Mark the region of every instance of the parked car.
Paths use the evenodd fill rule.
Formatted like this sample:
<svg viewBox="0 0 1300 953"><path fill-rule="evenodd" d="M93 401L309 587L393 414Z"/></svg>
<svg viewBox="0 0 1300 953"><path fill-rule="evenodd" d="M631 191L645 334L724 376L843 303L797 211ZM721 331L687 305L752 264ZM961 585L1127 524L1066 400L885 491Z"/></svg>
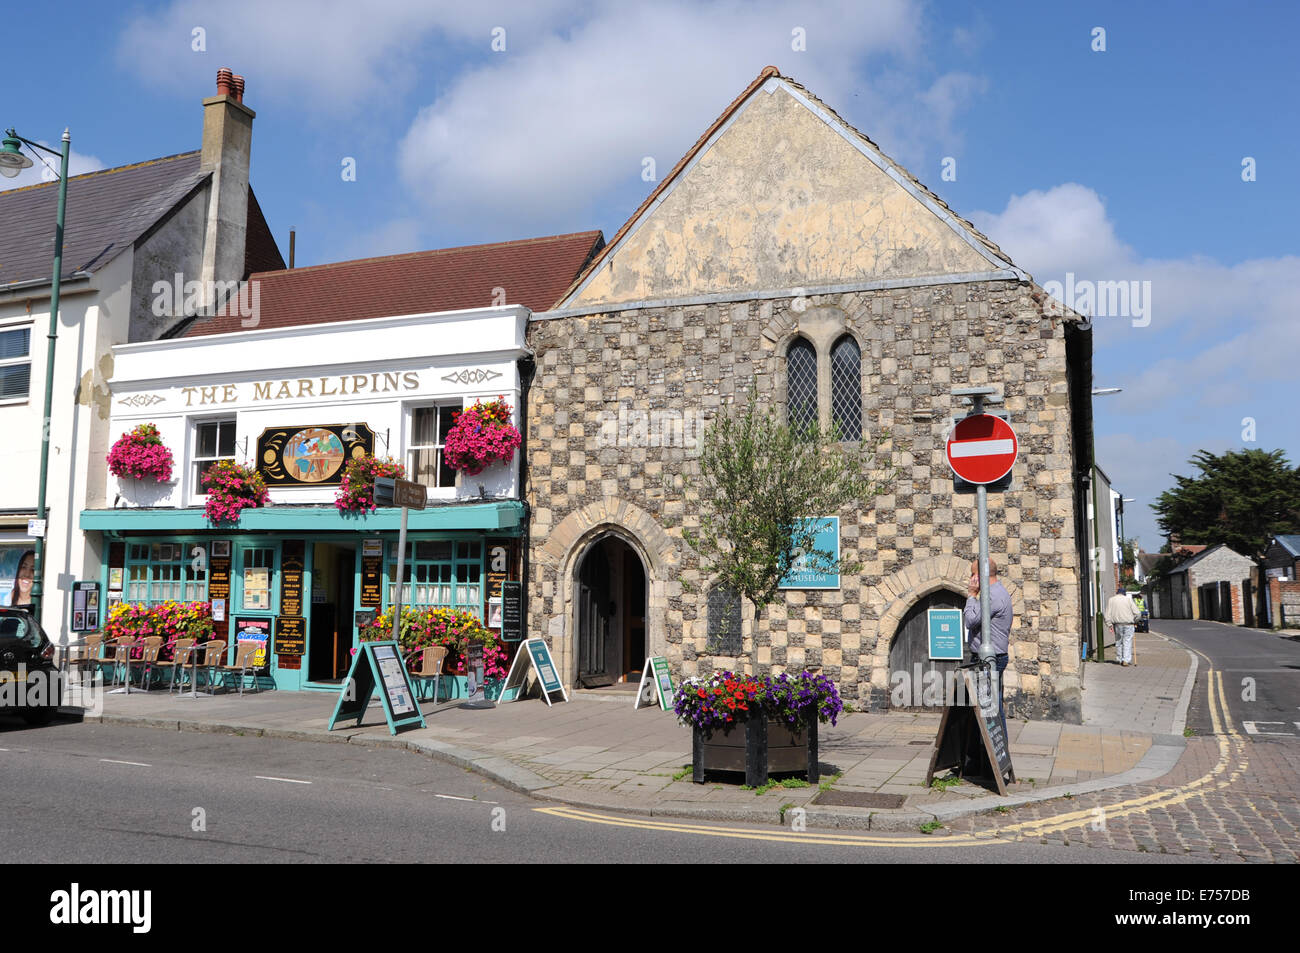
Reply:
<svg viewBox="0 0 1300 953"><path fill-rule="evenodd" d="M29 724L47 724L53 717L61 701L62 680L53 661L55 647L26 608L0 607L0 710L17 709Z"/></svg>

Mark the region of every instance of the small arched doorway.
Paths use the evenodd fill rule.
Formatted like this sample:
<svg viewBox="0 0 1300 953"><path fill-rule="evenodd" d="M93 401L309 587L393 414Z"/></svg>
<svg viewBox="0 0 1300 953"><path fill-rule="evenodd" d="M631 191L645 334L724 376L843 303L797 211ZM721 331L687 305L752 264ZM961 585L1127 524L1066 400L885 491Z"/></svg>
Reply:
<svg viewBox="0 0 1300 953"><path fill-rule="evenodd" d="M930 660L929 653L928 610L934 608L965 608L966 597L952 590L940 589L920 599L910 607L897 626L889 652L889 708L896 710L923 711L941 707L953 684L959 661ZM965 646L965 632L961 638Z"/></svg>
<svg viewBox="0 0 1300 953"><path fill-rule="evenodd" d="M611 534L592 542L576 565L575 598L578 674L578 685L590 688L606 686L621 682L637 684L646 655L647 572L639 555L625 540Z"/></svg>

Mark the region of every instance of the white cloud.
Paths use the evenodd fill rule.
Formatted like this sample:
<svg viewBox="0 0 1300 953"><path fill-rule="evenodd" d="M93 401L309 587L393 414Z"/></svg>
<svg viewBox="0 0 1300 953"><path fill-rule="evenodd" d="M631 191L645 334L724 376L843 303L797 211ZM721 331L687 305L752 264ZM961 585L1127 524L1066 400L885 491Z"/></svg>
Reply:
<svg viewBox="0 0 1300 953"><path fill-rule="evenodd" d="M665 3L605 9L564 35L554 35L534 47L463 74L418 115L402 143L400 169L404 181L428 207L446 216L486 215L552 227L564 210L586 207L618 187L639 185L643 157L652 157L661 178L764 65L770 62L808 87L905 162L938 137L950 135L955 112L984 86L981 77L959 73L921 81L917 61L925 37L919 8L904 0L865 4L838 2L800 7L774 2L744 4L734 1L705 4ZM796 29L806 37L807 52L791 49Z"/></svg>
<svg viewBox="0 0 1300 953"><path fill-rule="evenodd" d="M507 48L512 34L520 41L534 31L562 20L584 5L578 0L526 0L463 4L414 0L285 0L226 0L218 5L205 0L175 0L164 9L133 17L118 37L117 54L120 64L151 84L186 91L214 88L216 69L225 66L246 77L248 102L290 101L307 110L349 111L365 105L391 102L391 94L410 86L420 44L435 35L457 44L478 43L485 55L489 52L493 26L506 28ZM196 30L201 30L202 51L195 50Z"/></svg>
<svg viewBox="0 0 1300 953"><path fill-rule="evenodd" d="M1144 259L1118 237L1099 194L1083 185L1072 183L1011 197L1002 213L976 212L971 219L1040 282L1064 280L1071 271L1078 279L1151 282L1151 325L1137 328L1126 318L1099 318L1096 323L1097 375L1101 384L1108 368L1132 367L1122 380L1132 407L1153 413L1175 401L1216 408L1263 398L1269 385L1294 380L1295 354L1300 353L1300 323L1294 320L1295 301L1300 299L1300 257L1287 256L1225 264L1204 256L1175 259Z"/></svg>

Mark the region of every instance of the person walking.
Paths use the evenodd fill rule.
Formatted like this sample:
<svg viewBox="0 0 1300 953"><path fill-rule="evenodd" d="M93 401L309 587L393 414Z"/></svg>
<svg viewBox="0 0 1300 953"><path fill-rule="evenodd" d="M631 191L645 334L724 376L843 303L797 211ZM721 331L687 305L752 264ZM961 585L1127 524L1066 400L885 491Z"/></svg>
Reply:
<svg viewBox="0 0 1300 953"><path fill-rule="evenodd" d="M1117 586L1116 594L1106 603L1103 615L1108 626L1115 636L1116 651L1120 664L1126 667L1132 665L1132 648L1135 624L1141 617L1141 612L1122 583Z"/></svg>

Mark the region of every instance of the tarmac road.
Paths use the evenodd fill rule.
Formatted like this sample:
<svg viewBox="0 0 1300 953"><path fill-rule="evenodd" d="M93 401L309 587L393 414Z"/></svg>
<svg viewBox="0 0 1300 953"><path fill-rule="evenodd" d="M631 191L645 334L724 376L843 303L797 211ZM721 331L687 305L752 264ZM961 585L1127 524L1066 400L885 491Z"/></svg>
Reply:
<svg viewBox="0 0 1300 953"><path fill-rule="evenodd" d="M951 863L984 862L1142 864L1186 861L1185 857L1026 843L945 844L945 836L858 834L648 818L575 810L537 802L456 767L406 752L378 748L109 725L60 722L43 728L26 728L20 719L0 715L0 834L8 863L476 863L581 862L717 863L724 850L727 863Z"/></svg>

